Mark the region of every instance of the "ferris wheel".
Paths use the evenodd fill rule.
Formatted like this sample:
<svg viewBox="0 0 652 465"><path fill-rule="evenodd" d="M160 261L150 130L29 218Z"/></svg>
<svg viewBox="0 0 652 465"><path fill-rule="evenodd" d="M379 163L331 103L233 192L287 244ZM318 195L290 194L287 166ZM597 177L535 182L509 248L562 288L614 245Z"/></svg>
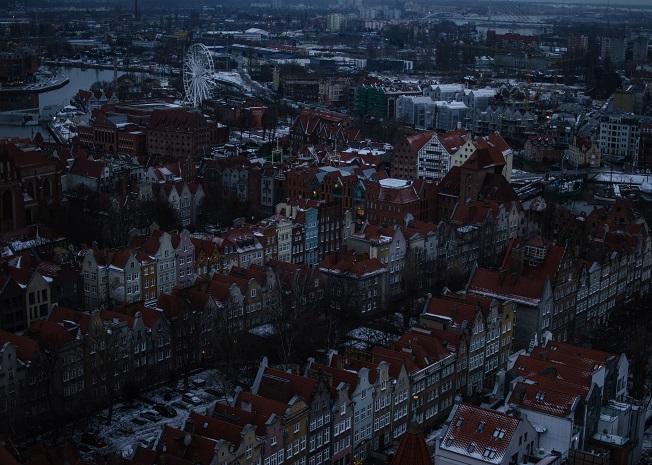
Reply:
<svg viewBox="0 0 652 465"><path fill-rule="evenodd" d="M183 66L183 82L186 101L196 107L200 106L202 102L210 97L216 84L214 80L214 66L212 57L208 48L203 44L199 43L195 43L188 48L185 54Z"/></svg>

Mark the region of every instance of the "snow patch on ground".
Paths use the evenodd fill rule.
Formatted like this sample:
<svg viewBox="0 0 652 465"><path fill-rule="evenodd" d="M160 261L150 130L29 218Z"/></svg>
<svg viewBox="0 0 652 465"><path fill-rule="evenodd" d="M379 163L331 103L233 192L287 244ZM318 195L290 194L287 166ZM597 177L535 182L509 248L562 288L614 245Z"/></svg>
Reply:
<svg viewBox="0 0 652 465"><path fill-rule="evenodd" d="M88 423L86 431L92 433L99 442L107 443L100 449L90 446L81 454L89 456L103 455L107 453L117 453L126 458L131 457L139 447L155 448L165 424L178 429L183 427L192 410L204 414L210 410L213 403L223 399L222 395L226 390L223 376L215 370L205 370L188 376L187 385L184 380L154 390L143 394L135 401L130 403L124 402L114 404L112 422L107 423L109 410L105 409L93 416ZM157 402L174 408L176 415L173 419L163 417L157 421L151 421L140 416L146 411L152 411ZM81 432L77 432L72 438L77 444L81 442ZM196 404L184 401L184 397L193 400Z"/></svg>

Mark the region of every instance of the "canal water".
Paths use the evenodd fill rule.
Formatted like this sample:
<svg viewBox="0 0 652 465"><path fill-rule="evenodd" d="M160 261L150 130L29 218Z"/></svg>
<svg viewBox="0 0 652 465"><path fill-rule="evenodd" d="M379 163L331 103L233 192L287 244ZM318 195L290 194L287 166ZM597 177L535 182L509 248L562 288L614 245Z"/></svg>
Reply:
<svg viewBox="0 0 652 465"><path fill-rule="evenodd" d="M54 68L50 67L51 71L57 74L57 77L68 77L70 82L61 88L39 94L39 107L41 114L52 113L54 108L59 109L68 104L73 96L81 89L88 90L95 82L108 81L112 81L114 77L114 72L110 70L72 68L68 67ZM0 125L0 138L15 137L32 137L36 132L40 132L47 141L50 137L45 125L39 126L18 126ZM118 71L118 77L127 73Z"/></svg>

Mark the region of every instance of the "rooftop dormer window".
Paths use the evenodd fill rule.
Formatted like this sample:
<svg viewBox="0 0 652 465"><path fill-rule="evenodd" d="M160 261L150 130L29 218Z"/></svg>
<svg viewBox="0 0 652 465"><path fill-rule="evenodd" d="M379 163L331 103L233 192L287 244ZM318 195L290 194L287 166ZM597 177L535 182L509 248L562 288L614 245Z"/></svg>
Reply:
<svg viewBox="0 0 652 465"><path fill-rule="evenodd" d="M486 448L483 453L483 457L490 459L494 459L496 457L497 453L496 449Z"/></svg>

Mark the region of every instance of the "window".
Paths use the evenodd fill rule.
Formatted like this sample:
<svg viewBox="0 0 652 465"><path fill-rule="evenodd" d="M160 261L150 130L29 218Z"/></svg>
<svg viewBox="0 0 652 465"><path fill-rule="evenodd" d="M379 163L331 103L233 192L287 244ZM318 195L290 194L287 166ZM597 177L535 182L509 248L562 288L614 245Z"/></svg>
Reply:
<svg viewBox="0 0 652 465"><path fill-rule="evenodd" d="M490 448L486 448L483 453L483 457L490 459L494 459L496 457L497 453L498 452L494 449Z"/></svg>
<svg viewBox="0 0 652 465"><path fill-rule="evenodd" d="M501 428L496 428L493 433L492 436L492 437L496 439L503 439L507 431Z"/></svg>
<svg viewBox="0 0 652 465"><path fill-rule="evenodd" d="M294 433L298 433L300 430L300 424L298 423L297 422L294 426Z"/></svg>

